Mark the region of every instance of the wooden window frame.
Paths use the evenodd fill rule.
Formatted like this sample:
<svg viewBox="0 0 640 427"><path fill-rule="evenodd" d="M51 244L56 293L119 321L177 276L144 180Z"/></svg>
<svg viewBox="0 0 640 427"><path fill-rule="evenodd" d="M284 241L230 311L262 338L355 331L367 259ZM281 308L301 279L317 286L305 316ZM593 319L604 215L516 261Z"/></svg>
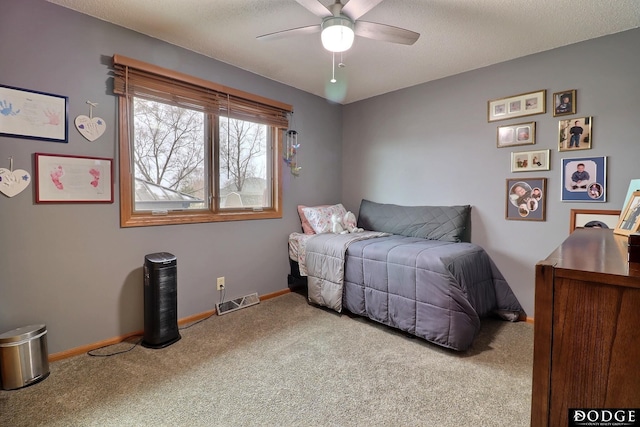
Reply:
<svg viewBox="0 0 640 427"><path fill-rule="evenodd" d="M209 209L186 211L167 211L160 214L149 211L135 211L133 180L134 179L130 135L130 116L133 94L115 92L119 95L119 168L120 190L120 217L121 227L132 227L247 220L282 218L282 151L282 142L285 126L269 123L273 127L271 169L271 207L259 209L218 209L216 200L212 198ZM114 65L134 68L139 71L150 73L169 79L203 88L206 91L213 91L217 94L222 94L240 101L239 114L247 113L242 119L250 120L252 111L259 111L262 105L267 110L280 110L284 114L294 112L290 105L226 87L194 77L118 55L113 56ZM213 197L218 197L217 179L218 167L211 171L210 184ZM212 147L216 148L217 143L211 143Z"/></svg>

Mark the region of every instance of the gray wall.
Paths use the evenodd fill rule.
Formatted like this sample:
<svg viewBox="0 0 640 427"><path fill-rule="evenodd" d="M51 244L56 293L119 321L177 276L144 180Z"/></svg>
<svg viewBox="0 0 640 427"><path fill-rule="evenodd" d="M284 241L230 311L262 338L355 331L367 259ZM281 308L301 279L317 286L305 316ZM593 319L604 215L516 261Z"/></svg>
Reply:
<svg viewBox="0 0 640 427"><path fill-rule="evenodd" d="M631 179L640 177L639 158L640 58L637 54L640 43L640 29L625 32L545 52L347 105L343 117L343 201L347 209L357 210L362 197L378 202L415 205L472 204L472 241L483 246L490 254L507 279L529 316L534 316L534 266L568 236L570 209L621 209ZM607 156L607 203L561 202L561 158ZM547 177L546 222L505 220L506 178ZM547 89L547 114L487 123L487 100ZM592 150L557 152L558 119L593 116ZM537 126L537 145L496 148L496 126L535 121ZM551 148L551 171L532 173L510 173L510 152ZM577 88L577 115L552 117L551 93Z"/></svg>
<svg viewBox="0 0 640 427"><path fill-rule="evenodd" d="M114 204L35 204L34 185L12 199L0 194L0 332L36 323L47 324L50 352L55 353L143 329L142 267L145 254L163 251L174 253L178 260L178 317L182 318L213 309L219 297L214 285L218 276L226 276L227 298L257 292L262 295L287 288L287 237L290 232L300 230L296 204L337 203L340 197L341 174L340 170L342 107L329 104L323 99L171 45L40 0L2 1L0 19L0 84L69 96L69 142L65 144L0 136L0 167L9 168L8 156L14 157L14 168L30 171L33 178L33 152L116 158L117 154L117 102L111 91L110 57L117 53L293 105L295 112L294 122L299 132L301 175L294 179L285 168L283 188L284 214L283 219L121 229L119 225L119 183L116 175ZM99 103L93 114L104 119L108 126L106 133L93 143L87 141L72 127L75 116L89 114L87 100Z"/></svg>
<svg viewBox="0 0 640 427"><path fill-rule="evenodd" d="M68 144L0 137L0 167L8 167L8 156L14 157L14 168L33 172L33 152L116 157L116 99L111 93L109 58L117 53L294 105L296 129L300 132L302 175L296 178L284 173L284 215L283 219L123 229L119 227L118 177L116 172L115 204L35 204L33 185L15 198L0 197L0 332L35 323L47 323L50 352L58 352L143 329L142 268L145 253L168 251L178 256L178 314L180 318L213 309L217 298L215 277L226 276L227 297L274 292L286 288L288 233L300 229L295 205L343 202L356 213L361 199L400 204L472 204L472 241L484 246L504 273L529 315L533 316L534 267L568 235L569 209L620 209L630 180L640 176L636 161L640 154L638 113L640 105L640 61L634 53L640 43L639 29L527 57L341 107L329 104L322 99L182 49L39 0L4 1L0 18L0 84L69 96L69 119L88 114L87 99L100 104L93 114L104 118L109 128L99 140L89 144L71 125ZM542 89L552 92L577 88L578 116L593 115L593 150L558 154L556 144L558 121L551 113L490 124L486 122L486 100ZM560 203L560 158L585 155L609 158L607 203ZM504 219L506 177L548 177L547 222L508 221ZM498 149L495 142L497 125L535 120L538 126L537 145ZM510 174L510 151L552 148L550 172Z"/></svg>

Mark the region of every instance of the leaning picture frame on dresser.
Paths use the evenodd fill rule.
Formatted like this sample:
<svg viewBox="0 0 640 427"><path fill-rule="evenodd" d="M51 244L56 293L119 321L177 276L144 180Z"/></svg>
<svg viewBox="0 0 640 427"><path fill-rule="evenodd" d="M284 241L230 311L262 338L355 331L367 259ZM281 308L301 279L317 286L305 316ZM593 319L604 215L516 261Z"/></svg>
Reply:
<svg viewBox="0 0 640 427"><path fill-rule="evenodd" d="M626 204L620 216L618 223L613 233L627 236L638 231L640 228L640 191L635 191L632 195L630 199Z"/></svg>
<svg viewBox="0 0 640 427"><path fill-rule="evenodd" d="M570 214L570 234L577 228L605 228L614 229L618 222L621 210L580 209L571 209Z"/></svg>

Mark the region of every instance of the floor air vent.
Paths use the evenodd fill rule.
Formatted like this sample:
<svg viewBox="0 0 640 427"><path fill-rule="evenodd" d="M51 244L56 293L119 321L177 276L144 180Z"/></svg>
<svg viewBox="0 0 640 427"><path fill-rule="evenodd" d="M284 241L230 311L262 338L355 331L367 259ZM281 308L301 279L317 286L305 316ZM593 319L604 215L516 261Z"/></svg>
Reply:
<svg viewBox="0 0 640 427"><path fill-rule="evenodd" d="M249 295L232 300L216 304L217 311L218 315L221 315L244 308L257 304L260 302L257 292Z"/></svg>

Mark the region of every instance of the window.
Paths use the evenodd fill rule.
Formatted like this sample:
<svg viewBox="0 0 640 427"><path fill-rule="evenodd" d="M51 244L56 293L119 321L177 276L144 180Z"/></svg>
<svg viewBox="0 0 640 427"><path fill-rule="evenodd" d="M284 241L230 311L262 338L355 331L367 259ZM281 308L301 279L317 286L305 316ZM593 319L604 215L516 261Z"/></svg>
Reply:
<svg viewBox="0 0 640 427"><path fill-rule="evenodd" d="M289 105L220 86L216 84L120 56L114 55L114 92L119 95L120 123L120 175L121 223L122 227L271 218L281 218L281 142L283 131L288 126L287 117L292 110Z"/></svg>

